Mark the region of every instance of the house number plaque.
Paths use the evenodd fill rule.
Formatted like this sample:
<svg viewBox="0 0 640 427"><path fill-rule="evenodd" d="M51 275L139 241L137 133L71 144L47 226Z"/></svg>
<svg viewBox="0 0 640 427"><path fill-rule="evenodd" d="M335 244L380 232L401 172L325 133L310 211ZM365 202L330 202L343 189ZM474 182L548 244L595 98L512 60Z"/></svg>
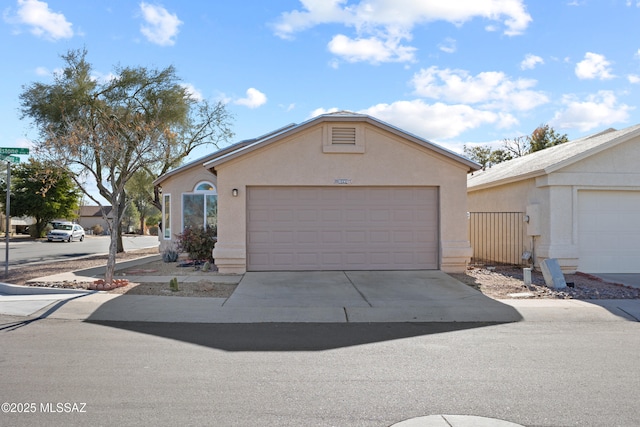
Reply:
<svg viewBox="0 0 640 427"><path fill-rule="evenodd" d="M351 179L335 179L334 182L334 184L344 185L353 183Z"/></svg>

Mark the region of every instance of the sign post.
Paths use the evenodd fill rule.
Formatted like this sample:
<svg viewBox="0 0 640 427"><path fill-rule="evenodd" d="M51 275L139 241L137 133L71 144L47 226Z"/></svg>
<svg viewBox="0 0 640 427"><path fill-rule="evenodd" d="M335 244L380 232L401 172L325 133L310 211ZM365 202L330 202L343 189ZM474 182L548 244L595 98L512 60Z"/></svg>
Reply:
<svg viewBox="0 0 640 427"><path fill-rule="evenodd" d="M3 161L7 162L6 196L6 216L5 239L6 246L5 251L5 278L8 278L9 254L10 230L10 203L11 169L11 165L12 163L16 164L20 162L20 158L12 155L12 154L25 155L29 154L29 148L0 147L0 155Z"/></svg>
<svg viewBox="0 0 640 427"><path fill-rule="evenodd" d="M5 236L6 240L5 255L5 278L8 278L9 254L9 248L10 236L9 232L10 228L10 185L11 185L10 181L11 177L10 168L11 163L7 161L7 178L6 183L7 187L6 194L6 221Z"/></svg>

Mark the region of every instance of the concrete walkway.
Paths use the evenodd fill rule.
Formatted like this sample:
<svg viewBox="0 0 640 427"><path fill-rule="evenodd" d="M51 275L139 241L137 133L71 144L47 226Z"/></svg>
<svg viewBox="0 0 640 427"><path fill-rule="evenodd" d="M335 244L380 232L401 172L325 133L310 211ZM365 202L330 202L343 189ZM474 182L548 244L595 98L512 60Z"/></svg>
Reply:
<svg viewBox="0 0 640 427"><path fill-rule="evenodd" d="M314 322L344 323L349 322L465 322L498 323L522 321L562 322L615 321L640 321L640 300L494 300L439 271L338 272L297 272L247 273L243 276L235 275L217 275L215 281L240 284L230 298L197 298L168 296L118 295L100 292L24 287L0 284L0 313L18 316L81 320L207 323ZM38 279L38 281L91 280L101 271L85 271ZM168 282L169 278L150 276L120 276L135 282ZM177 277L180 283L202 279L196 276ZM121 266L127 268L149 261L148 259Z"/></svg>

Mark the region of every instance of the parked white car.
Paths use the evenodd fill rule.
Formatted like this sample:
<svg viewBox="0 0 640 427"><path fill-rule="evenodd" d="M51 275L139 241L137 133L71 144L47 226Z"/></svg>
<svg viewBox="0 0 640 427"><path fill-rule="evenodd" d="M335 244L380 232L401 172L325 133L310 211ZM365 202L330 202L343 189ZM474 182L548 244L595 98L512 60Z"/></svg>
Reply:
<svg viewBox="0 0 640 427"><path fill-rule="evenodd" d="M77 224L67 223L57 223L53 225L55 228L50 231L47 235L47 240L51 242L52 241L64 241L71 242L75 240L84 241L85 233L84 228Z"/></svg>

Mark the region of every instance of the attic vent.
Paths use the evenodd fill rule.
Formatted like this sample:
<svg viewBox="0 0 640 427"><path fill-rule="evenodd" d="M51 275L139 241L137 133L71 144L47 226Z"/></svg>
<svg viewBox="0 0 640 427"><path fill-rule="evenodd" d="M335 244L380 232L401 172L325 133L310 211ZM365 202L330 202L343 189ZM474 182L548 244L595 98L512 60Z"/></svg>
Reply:
<svg viewBox="0 0 640 427"><path fill-rule="evenodd" d="M349 144L356 145L356 127L332 127L332 144Z"/></svg>

